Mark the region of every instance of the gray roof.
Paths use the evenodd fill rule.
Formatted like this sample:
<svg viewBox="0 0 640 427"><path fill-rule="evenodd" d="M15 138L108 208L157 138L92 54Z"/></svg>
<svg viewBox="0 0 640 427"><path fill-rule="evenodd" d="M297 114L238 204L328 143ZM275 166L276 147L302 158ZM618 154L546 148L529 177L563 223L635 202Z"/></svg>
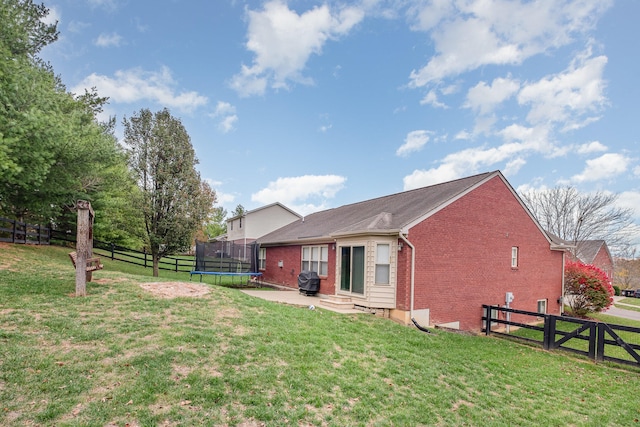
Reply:
<svg viewBox="0 0 640 427"><path fill-rule="evenodd" d="M603 240L584 240L578 242L577 247L577 258L586 264L592 264L601 248L605 245L605 250L609 251L606 246L606 242Z"/></svg>
<svg viewBox="0 0 640 427"><path fill-rule="evenodd" d="M259 243L265 245L287 244L326 240L340 236L363 234L396 234L442 208L482 183L496 176L503 177L499 171L493 171L456 180L364 201L314 213L270 233L258 239Z"/></svg>

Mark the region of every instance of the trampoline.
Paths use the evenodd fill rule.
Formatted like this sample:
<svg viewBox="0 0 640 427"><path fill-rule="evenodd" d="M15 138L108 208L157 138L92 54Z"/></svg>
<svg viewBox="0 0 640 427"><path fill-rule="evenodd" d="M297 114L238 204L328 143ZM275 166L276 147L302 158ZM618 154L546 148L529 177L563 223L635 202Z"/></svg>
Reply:
<svg viewBox="0 0 640 427"><path fill-rule="evenodd" d="M196 255L194 268L190 273L190 281L194 275L199 275L201 283L204 275L209 275L214 277L214 284L222 284L223 277L231 277L233 286L236 276L241 284L244 278L246 278L251 281L261 284L262 273L258 272L258 260L259 246L257 243L245 244L239 244L231 242L202 242L196 241Z"/></svg>

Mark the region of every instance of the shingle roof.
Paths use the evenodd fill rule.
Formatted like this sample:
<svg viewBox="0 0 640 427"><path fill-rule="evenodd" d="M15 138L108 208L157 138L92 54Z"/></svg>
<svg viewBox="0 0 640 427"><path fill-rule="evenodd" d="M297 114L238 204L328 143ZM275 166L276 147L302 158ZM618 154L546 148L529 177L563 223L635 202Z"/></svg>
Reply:
<svg viewBox="0 0 640 427"><path fill-rule="evenodd" d="M584 240L578 242L577 247L577 258L586 264L592 264L601 248L606 244L604 240Z"/></svg>
<svg viewBox="0 0 640 427"><path fill-rule="evenodd" d="M479 184L495 176L502 176L498 170L426 187L416 189L368 200L323 211L312 214L268 234L259 239L260 244L269 245L328 239L334 236L364 233L397 233L408 225L445 205Z"/></svg>

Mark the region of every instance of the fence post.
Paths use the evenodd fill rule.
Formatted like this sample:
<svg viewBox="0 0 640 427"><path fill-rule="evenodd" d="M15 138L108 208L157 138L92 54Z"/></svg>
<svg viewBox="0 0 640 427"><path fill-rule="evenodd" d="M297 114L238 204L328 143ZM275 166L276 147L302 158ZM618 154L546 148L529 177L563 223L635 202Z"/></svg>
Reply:
<svg viewBox="0 0 640 427"><path fill-rule="evenodd" d="M604 325L597 324L591 324L590 327L589 355L589 357L598 361L604 361L605 337L605 330ZM593 328L597 328L597 345L593 332Z"/></svg>
<svg viewBox="0 0 640 427"><path fill-rule="evenodd" d="M12 238L12 243L15 243L16 239L16 228L17 220L13 220L12 223L13 223Z"/></svg>
<svg viewBox="0 0 640 427"><path fill-rule="evenodd" d="M486 317L485 324L485 333L488 337L490 335L491 331L492 308L491 306L485 306L485 319Z"/></svg>
<svg viewBox="0 0 640 427"><path fill-rule="evenodd" d="M111 253L111 260L114 260L115 245L114 243L110 243Z"/></svg>
<svg viewBox="0 0 640 427"><path fill-rule="evenodd" d="M555 348L556 321L556 317L552 315L546 315L545 318L544 330L543 347L546 351L547 350Z"/></svg>
<svg viewBox="0 0 640 427"><path fill-rule="evenodd" d="M144 266L146 270L147 267L147 255L146 246L143 250L144 254Z"/></svg>
<svg viewBox="0 0 640 427"><path fill-rule="evenodd" d="M175 262L175 272L178 272L178 260L176 257Z"/></svg>

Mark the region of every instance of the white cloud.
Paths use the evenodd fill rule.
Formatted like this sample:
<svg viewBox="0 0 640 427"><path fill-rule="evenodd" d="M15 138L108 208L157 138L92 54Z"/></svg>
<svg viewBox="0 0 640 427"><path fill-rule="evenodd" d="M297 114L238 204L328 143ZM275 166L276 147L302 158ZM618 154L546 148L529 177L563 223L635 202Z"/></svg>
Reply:
<svg viewBox="0 0 640 427"><path fill-rule="evenodd" d="M620 154L614 153L608 153L594 159L587 160L585 168L582 173L575 175L571 178L571 181L579 183L596 181L609 179L621 174L627 170L630 163L631 159Z"/></svg>
<svg viewBox="0 0 640 427"><path fill-rule="evenodd" d="M509 78L496 78L489 86L484 82L480 82L468 91L466 101L463 107L469 108L482 115L485 115L493 112L497 105L512 97L517 92L520 87L519 81Z"/></svg>
<svg viewBox="0 0 640 427"><path fill-rule="evenodd" d="M451 163L442 163L439 167L426 170L416 170L411 174L403 178L404 190L408 190L427 186L460 178L466 172L455 167L458 165Z"/></svg>
<svg viewBox="0 0 640 427"><path fill-rule="evenodd" d="M241 96L262 95L268 86L275 89L288 88L291 82L306 84L312 84L312 79L303 76L302 73L311 54L320 55L326 42L346 34L364 18L364 11L355 7L345 7L331 10L327 4L315 7L299 15L282 0L272 0L264 4L263 10L251 10L247 12L249 22L246 48L255 55L251 66L242 65L241 71L232 78L230 84Z"/></svg>
<svg viewBox="0 0 640 427"><path fill-rule="evenodd" d="M519 170L527 163L525 159L520 157L517 158L508 162L507 163L505 167L502 171L505 176L508 177L512 176L518 173Z"/></svg>
<svg viewBox="0 0 640 427"><path fill-rule="evenodd" d="M101 96L109 96L110 102L121 103L132 103L144 100L154 102L164 107L176 108L183 111L191 111L198 107L205 105L208 101L207 97L200 95L194 91L176 93L176 84L168 67L162 67L160 71L145 71L140 68L135 68L127 70L118 70L113 77L92 73L70 90L75 93L84 93L85 89L96 87Z"/></svg>
<svg viewBox="0 0 640 427"><path fill-rule="evenodd" d="M49 6L48 14L42 18L42 22L48 25L52 25L57 23L61 21L61 16L59 11L55 6L51 6L50 8Z"/></svg>
<svg viewBox="0 0 640 427"><path fill-rule="evenodd" d="M119 34L115 33L105 34L107 33L101 33L98 37L94 42L96 46L101 47L110 47L114 46L117 47L121 44L123 39Z"/></svg>
<svg viewBox="0 0 640 427"><path fill-rule="evenodd" d="M236 108L228 102L218 101L217 105L215 110L210 116L214 118L220 118L218 125L218 129L223 133L227 133L235 129L235 125L239 119L236 113Z"/></svg>
<svg viewBox="0 0 640 427"><path fill-rule="evenodd" d="M270 182L267 187L251 195L251 200L265 205L270 203L279 202L291 208L295 211L303 215L326 208L326 204L327 200L335 197L336 193L343 188L347 178L337 175L303 175L305 176L279 178L275 181ZM307 201L310 199L321 202L316 204Z"/></svg>
<svg viewBox="0 0 640 427"><path fill-rule="evenodd" d="M576 152L579 154L591 154L591 153L607 151L608 149L607 147L598 141L592 141L592 142L584 144L581 145L577 147Z"/></svg>
<svg viewBox="0 0 640 427"><path fill-rule="evenodd" d="M620 193L618 198L616 202L617 207L625 209L631 209L636 220L640 220L640 191L626 191L621 193Z"/></svg>
<svg viewBox="0 0 640 427"><path fill-rule="evenodd" d="M416 130L408 133L405 139L405 143L397 149L396 154L398 156L405 157L414 152L421 150L424 146L429 140L432 133L428 131L424 130Z"/></svg>
<svg viewBox="0 0 640 427"><path fill-rule="evenodd" d="M612 0L583 0L578 2L566 0L540 0L535 2L523 0L472 0L453 2L439 1L423 2L409 11L414 21L413 30L429 32L437 53L421 69L412 71L410 75L410 87L420 87L487 65L519 64L533 55L570 43L577 34L583 33L592 28L599 17L612 4Z"/></svg>
<svg viewBox="0 0 640 427"><path fill-rule="evenodd" d="M532 124L562 122L565 129L575 129L583 126L593 121L593 117L589 117L600 110L607 102L604 92L606 85L603 79L604 68L608 60L604 55L592 58L579 55L564 72L544 78L536 82L524 86L518 96L518 102L522 105L530 105L531 107L526 119Z"/></svg>
<svg viewBox="0 0 640 427"><path fill-rule="evenodd" d="M235 129L235 126L238 120L239 120L237 115L231 115L223 118L218 125L219 131L220 129L223 133L227 133Z"/></svg>
<svg viewBox="0 0 640 427"><path fill-rule="evenodd" d="M434 90L430 90L423 98L420 102L421 105L429 104L437 108L441 108L445 109L448 108L447 105L439 101L436 93Z"/></svg>
<svg viewBox="0 0 640 427"><path fill-rule="evenodd" d="M404 189L407 190L455 179L478 172L480 169L495 168L499 165L506 163L505 168L511 174L515 174L521 166L525 164L525 157L535 153L553 155L556 149L548 139L548 132L544 127L528 128L516 125L512 125L499 132L505 142L497 147L483 147L471 148L449 154L442 160L439 166L426 170L417 170L404 178Z"/></svg>

